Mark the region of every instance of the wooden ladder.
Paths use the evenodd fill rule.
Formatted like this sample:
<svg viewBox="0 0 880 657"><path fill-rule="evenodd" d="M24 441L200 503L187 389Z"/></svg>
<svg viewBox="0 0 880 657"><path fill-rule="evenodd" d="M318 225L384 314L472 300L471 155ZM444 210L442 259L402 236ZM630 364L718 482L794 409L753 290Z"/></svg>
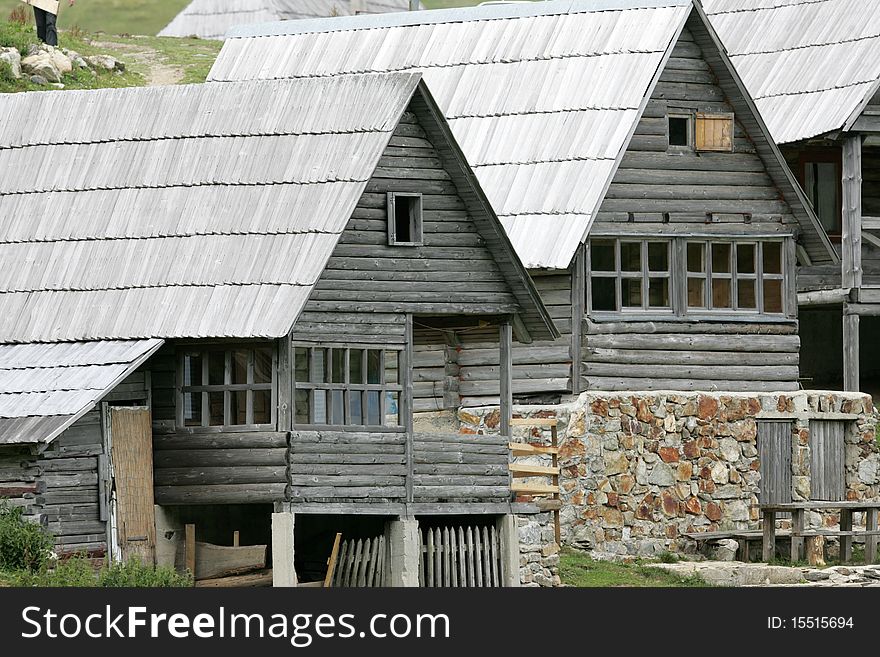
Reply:
<svg viewBox="0 0 880 657"><path fill-rule="evenodd" d="M551 432L551 446L546 446L527 443L509 442L509 448L512 456L550 455L552 464L550 466L527 464L509 463L509 470L512 476L510 488L513 493L535 496L548 496L549 499L537 501L538 507L543 511L552 511L554 518L554 529L556 544L561 545L560 511L561 505L559 481L560 469L558 462L559 451L557 426L558 422L556 418L515 418L510 421L510 426L523 426L533 428L549 428ZM526 479L539 476L551 478L553 484L531 483Z"/></svg>

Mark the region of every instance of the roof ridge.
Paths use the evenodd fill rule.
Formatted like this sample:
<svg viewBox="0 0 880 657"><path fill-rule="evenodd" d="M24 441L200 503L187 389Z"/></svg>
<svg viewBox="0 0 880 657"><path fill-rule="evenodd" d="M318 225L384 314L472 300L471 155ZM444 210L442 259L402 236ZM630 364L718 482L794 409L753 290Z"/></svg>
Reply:
<svg viewBox="0 0 880 657"><path fill-rule="evenodd" d="M535 1L482 4L470 7L360 15L273 22L238 26L231 29L226 35L226 39L289 35L307 33L410 26L444 23L456 23L567 14L648 9L693 5L694 0L541 0Z"/></svg>

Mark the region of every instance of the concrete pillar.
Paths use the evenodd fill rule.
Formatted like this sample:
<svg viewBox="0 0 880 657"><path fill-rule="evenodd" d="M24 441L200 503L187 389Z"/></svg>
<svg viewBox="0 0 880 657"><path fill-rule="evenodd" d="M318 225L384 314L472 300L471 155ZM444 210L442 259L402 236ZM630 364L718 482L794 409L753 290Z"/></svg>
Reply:
<svg viewBox="0 0 880 657"><path fill-rule="evenodd" d="M174 568L178 566L176 558L179 545L184 537L184 525L170 508L154 504L155 530L156 541L155 550L155 557L156 565ZM183 569L182 561L179 568Z"/></svg>
<svg viewBox="0 0 880 657"><path fill-rule="evenodd" d="M502 586L509 587L520 587L520 546L516 515L508 514L499 518L497 522L497 529L500 539Z"/></svg>
<svg viewBox="0 0 880 657"><path fill-rule="evenodd" d="M419 587L419 540L418 521L414 518L402 518L386 522L386 535L388 539L388 571L390 575L388 585L392 587Z"/></svg>
<svg viewBox="0 0 880 657"><path fill-rule="evenodd" d="M272 538L273 587L292 587L297 586L297 578L294 565L294 514L292 510L283 510L272 513L272 521L271 526Z"/></svg>

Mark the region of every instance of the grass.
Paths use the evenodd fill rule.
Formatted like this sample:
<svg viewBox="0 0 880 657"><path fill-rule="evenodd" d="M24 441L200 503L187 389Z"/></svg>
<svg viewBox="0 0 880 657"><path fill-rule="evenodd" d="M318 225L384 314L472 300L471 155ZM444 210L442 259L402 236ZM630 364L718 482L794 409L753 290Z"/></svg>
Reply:
<svg viewBox="0 0 880 657"><path fill-rule="evenodd" d="M639 560L633 563L623 563L595 560L585 553L566 548L562 551L560 561L560 576L563 584L575 587L704 587L708 585L697 576L683 577L652 566L651 562Z"/></svg>
<svg viewBox="0 0 880 657"><path fill-rule="evenodd" d="M129 36L97 37L78 30L73 30L59 34L59 46L73 50L84 56L99 54L109 54L124 62L127 66L124 73L98 71L97 75L77 69L62 78L66 89L93 89L97 88L142 86L146 84L156 66L181 70L182 76L181 83L197 83L205 80L221 46L220 42L190 39ZM14 46L24 54L30 44L37 43L34 26L8 22L0 22L0 46ZM0 70L0 93L52 89L31 83L26 75L19 80L13 80L7 71Z"/></svg>

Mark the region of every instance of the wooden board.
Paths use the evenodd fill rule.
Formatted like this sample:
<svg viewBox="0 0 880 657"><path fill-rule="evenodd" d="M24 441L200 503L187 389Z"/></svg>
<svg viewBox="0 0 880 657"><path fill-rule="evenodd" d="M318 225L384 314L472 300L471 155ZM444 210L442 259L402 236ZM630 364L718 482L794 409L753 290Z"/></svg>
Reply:
<svg viewBox="0 0 880 657"><path fill-rule="evenodd" d="M791 421L757 421L757 438L760 462L760 500L762 504L782 503L791 502L792 498L791 442L792 438Z"/></svg>
<svg viewBox="0 0 880 657"><path fill-rule="evenodd" d="M194 574L196 580L210 579L245 574L266 568L267 545L231 546L221 546L195 540L195 565ZM181 542L178 547L177 563L187 560L185 542Z"/></svg>
<svg viewBox="0 0 880 657"><path fill-rule="evenodd" d="M60 2L57 0L20 0L25 4L33 6L44 10L57 16L60 8Z"/></svg>
<svg viewBox="0 0 880 657"><path fill-rule="evenodd" d="M109 407L110 418L111 447L116 492L117 536L123 559L138 557L144 564L154 564L155 532L151 415L147 407Z"/></svg>
<svg viewBox="0 0 880 657"><path fill-rule="evenodd" d="M811 482L811 496L813 500L834 501L844 500L845 494L844 434L845 424L839 421L811 420L809 426L810 430Z"/></svg>

